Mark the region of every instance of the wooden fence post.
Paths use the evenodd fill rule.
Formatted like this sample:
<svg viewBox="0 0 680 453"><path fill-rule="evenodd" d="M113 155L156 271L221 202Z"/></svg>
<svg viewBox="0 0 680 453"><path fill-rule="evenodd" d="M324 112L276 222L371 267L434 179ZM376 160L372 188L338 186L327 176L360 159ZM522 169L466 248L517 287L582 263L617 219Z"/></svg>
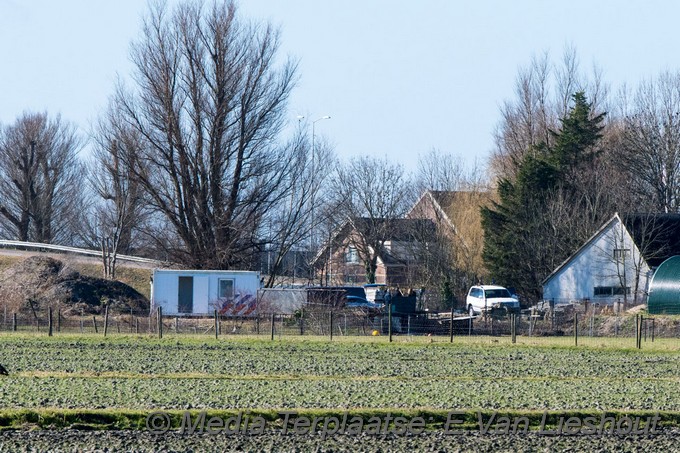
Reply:
<svg viewBox="0 0 680 453"><path fill-rule="evenodd" d="M17 316L16 312L13 312L12 317L12 331L15 332L17 331Z"/></svg>
<svg viewBox="0 0 680 453"><path fill-rule="evenodd" d="M334 340L333 339L333 312L331 309L330 314L330 341Z"/></svg>
<svg viewBox="0 0 680 453"><path fill-rule="evenodd" d="M158 335L159 339L162 339L163 333L162 312L162 307L159 306L157 310L157 319Z"/></svg>
<svg viewBox="0 0 680 453"><path fill-rule="evenodd" d="M301 308L300 313L300 335L304 335L304 316L305 318L304 308Z"/></svg>
<svg viewBox="0 0 680 453"><path fill-rule="evenodd" d="M96 316L93 315L92 319L93 321L93 323L95 334L98 333L98 330L96 322Z"/></svg>
<svg viewBox="0 0 680 453"><path fill-rule="evenodd" d="M554 331L555 327L555 303L554 299L550 299L549 304L551 316L551 330Z"/></svg>
<svg viewBox="0 0 680 453"><path fill-rule="evenodd" d="M57 313L57 332L61 332L61 319L60 308L58 308Z"/></svg>
<svg viewBox="0 0 680 453"><path fill-rule="evenodd" d="M216 308L214 311L214 325L215 335L215 339L218 339L219 333L219 325L218 312Z"/></svg>
<svg viewBox="0 0 680 453"><path fill-rule="evenodd" d="M48 307L48 336L50 336L50 338L53 334L53 322L52 311L52 307Z"/></svg>
<svg viewBox="0 0 680 453"><path fill-rule="evenodd" d="M391 344L392 340L392 305L390 302L388 305L388 335L389 341Z"/></svg>
<svg viewBox="0 0 680 453"><path fill-rule="evenodd" d="M454 333L453 325L454 319L454 310L453 305L450 312L450 327L449 331L450 343L454 342L453 341ZM409 323L410 321L410 316L409 318Z"/></svg>
<svg viewBox="0 0 680 453"><path fill-rule="evenodd" d="M642 338L642 330L643 316L639 314L639 319L637 329L637 348L641 350Z"/></svg>
<svg viewBox="0 0 680 453"><path fill-rule="evenodd" d="M273 312L271 315L270 335L271 342L272 341L274 340L275 326L275 315Z"/></svg>
<svg viewBox="0 0 680 453"><path fill-rule="evenodd" d="M516 322L517 318L515 313L511 313L511 333L512 343L515 344L516 342Z"/></svg>
<svg viewBox="0 0 680 453"><path fill-rule="evenodd" d="M104 324L104 337L108 336L107 335L108 329L109 310L109 306L107 303L105 307Z"/></svg>
<svg viewBox="0 0 680 453"><path fill-rule="evenodd" d="M578 315L575 311L574 314L574 318L573 322L574 328L574 336L575 346L578 346Z"/></svg>

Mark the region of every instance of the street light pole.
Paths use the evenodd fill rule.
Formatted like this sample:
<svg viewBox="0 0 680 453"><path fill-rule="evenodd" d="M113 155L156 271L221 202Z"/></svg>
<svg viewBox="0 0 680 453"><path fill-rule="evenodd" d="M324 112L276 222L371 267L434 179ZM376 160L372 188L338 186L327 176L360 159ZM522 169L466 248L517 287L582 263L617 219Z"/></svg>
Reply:
<svg viewBox="0 0 680 453"><path fill-rule="evenodd" d="M327 119L328 119L332 118L331 117L327 115L319 118L313 121L312 122L312 144L311 148L312 154L312 170L315 170L314 165L315 153L314 155L315 149L315 126L316 122Z"/></svg>
<svg viewBox="0 0 680 453"><path fill-rule="evenodd" d="M311 151L312 181L311 208L310 242L310 247L314 253L315 249L315 209L314 202L315 188L314 179L316 175L316 167L315 144L315 124L319 121L329 119L332 117L325 115L312 121L312 136ZM310 271L310 281L313 281L314 277L314 265L312 264Z"/></svg>

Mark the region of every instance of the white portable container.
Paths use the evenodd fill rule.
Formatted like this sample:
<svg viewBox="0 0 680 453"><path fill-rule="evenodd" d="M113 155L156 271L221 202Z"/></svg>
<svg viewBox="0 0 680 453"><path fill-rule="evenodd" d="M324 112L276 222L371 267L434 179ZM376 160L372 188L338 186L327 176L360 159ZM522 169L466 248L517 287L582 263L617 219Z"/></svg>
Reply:
<svg viewBox="0 0 680 453"><path fill-rule="evenodd" d="M257 315L257 293L261 285L260 272L247 271L215 270L182 270L154 269L151 285L151 303L153 308L162 307L163 315L210 315L217 309L220 315L245 317Z"/></svg>

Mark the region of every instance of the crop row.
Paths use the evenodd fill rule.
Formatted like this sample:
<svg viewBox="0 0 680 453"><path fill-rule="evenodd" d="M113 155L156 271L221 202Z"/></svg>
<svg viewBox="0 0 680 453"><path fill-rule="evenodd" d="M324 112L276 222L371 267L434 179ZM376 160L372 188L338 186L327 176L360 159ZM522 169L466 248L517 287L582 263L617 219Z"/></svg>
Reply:
<svg viewBox="0 0 680 453"><path fill-rule="evenodd" d="M571 409L680 411L680 400L677 396L678 382L674 380L544 379L523 380L519 379L386 379L382 380L346 379L247 379L85 378L30 377L19 376L4 379L0 392L0 408L93 408L171 409L288 408L348 409L355 408L435 408L449 410L465 408L528 410L566 410Z"/></svg>
<svg viewBox="0 0 680 453"><path fill-rule="evenodd" d="M171 375L288 377L293 376L411 378L470 378L487 379L524 378L635 378L639 379L676 378L680 375L680 354L676 352L652 352L609 349L489 346L455 344L392 344L265 341L156 341L145 338L130 338L113 341L26 337L3 337L0 352L0 362L14 373L26 374L57 373L75 374L90 373L115 373L128 375L155 376Z"/></svg>

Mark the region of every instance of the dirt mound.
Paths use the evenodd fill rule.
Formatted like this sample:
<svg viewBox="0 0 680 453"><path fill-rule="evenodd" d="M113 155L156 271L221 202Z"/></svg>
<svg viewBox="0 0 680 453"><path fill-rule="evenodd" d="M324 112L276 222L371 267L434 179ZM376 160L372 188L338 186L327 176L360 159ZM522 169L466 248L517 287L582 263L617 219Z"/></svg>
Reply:
<svg viewBox="0 0 680 453"><path fill-rule="evenodd" d="M149 309L149 300L131 287L121 282L102 279L83 275L56 259L43 256L32 256L6 269L0 276L0 296L9 306L18 311L28 309L32 303L35 309L58 304L64 308L64 312L85 313L99 313L106 302L113 310L138 310Z"/></svg>

